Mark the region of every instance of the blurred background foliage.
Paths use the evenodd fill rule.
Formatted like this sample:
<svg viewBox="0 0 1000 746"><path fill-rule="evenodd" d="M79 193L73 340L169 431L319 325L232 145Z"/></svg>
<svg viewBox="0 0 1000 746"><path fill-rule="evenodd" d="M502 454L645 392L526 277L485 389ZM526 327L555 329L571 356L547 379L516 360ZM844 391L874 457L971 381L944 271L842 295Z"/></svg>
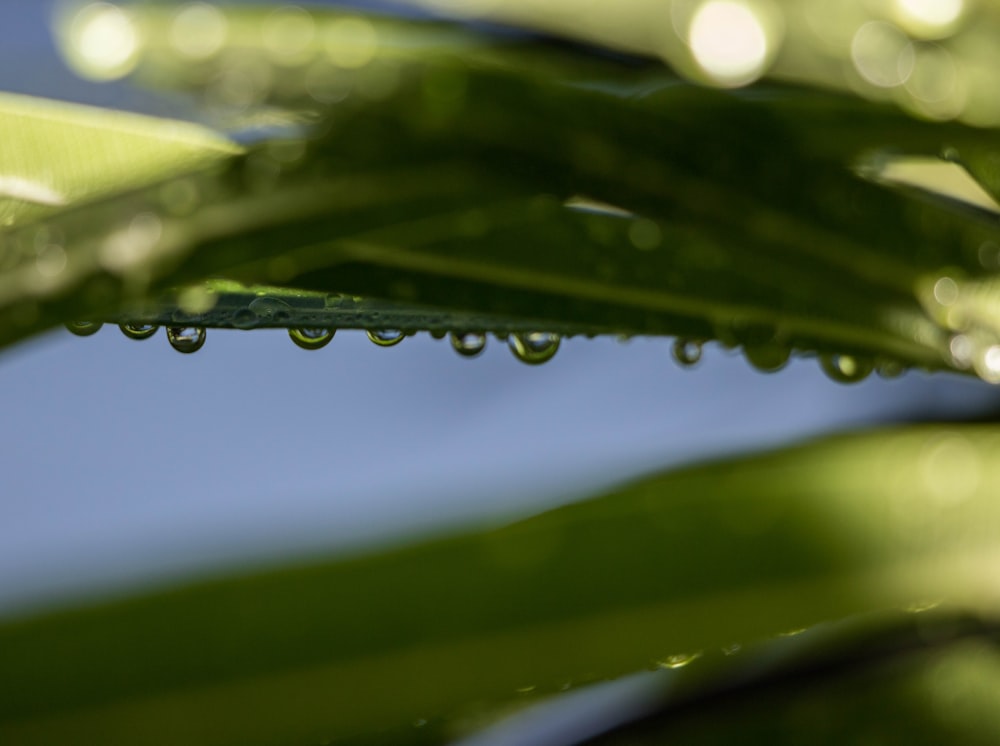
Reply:
<svg viewBox="0 0 1000 746"><path fill-rule="evenodd" d="M413 4L265 5L149 2L60 4L52 26L65 62L85 80L135 84L156 92L172 119L4 93L0 104L0 344L12 345L62 323L83 337L115 323L133 340L153 337L161 325L175 350L197 353L209 329L285 328L299 347L321 349L339 329L362 329L382 347L422 331L445 337L463 357L479 356L492 333L524 363L543 364L572 336L670 336L678 364L695 367L706 343L737 351L760 371L781 371L793 357L813 358L838 383L902 376L912 369L1000 382L1000 203L1000 100L994 91L1000 6L985 0L894 0L840 3L734 0L629 0L622 3L432 0ZM565 743L756 742L993 743L1000 726L995 713L999 433L986 410L978 424L918 424L842 435L769 452L712 460L641 478L523 520L344 555L93 599L69 593L40 609L8 612L0 623L0 736L8 743Z"/></svg>

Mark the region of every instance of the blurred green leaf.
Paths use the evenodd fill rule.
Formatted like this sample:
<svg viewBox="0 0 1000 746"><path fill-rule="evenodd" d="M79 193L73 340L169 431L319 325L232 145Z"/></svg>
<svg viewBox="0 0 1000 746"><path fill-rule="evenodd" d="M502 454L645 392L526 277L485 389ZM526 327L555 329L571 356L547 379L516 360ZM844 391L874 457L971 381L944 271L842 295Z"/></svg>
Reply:
<svg viewBox="0 0 1000 746"><path fill-rule="evenodd" d="M0 97L0 137L5 145L0 160L0 226L8 227L22 224L67 207L80 205L207 165L238 153L240 148L222 136L206 128L194 124L4 93Z"/></svg>
<svg viewBox="0 0 1000 746"><path fill-rule="evenodd" d="M991 567L998 562L1000 466L991 457L1000 443L996 429L925 427L835 438L775 453L697 466L641 481L594 500L561 508L512 525L360 557L230 579L6 623L0 629L0 738L18 744L76 741L211 744L287 743L375 733L424 719L459 715L470 706L516 700L518 688L542 693L651 666L670 655L741 643L852 614L943 601L958 609L995 613L999 600Z"/></svg>

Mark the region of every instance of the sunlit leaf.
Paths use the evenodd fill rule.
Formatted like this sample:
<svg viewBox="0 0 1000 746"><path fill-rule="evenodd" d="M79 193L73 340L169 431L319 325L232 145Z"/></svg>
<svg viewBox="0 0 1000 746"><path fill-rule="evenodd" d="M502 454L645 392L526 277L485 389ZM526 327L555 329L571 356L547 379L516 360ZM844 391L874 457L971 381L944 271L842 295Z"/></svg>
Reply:
<svg viewBox="0 0 1000 746"><path fill-rule="evenodd" d="M21 224L66 207L88 202L204 166L239 152L238 146L206 128L185 122L167 120L3 93L0 97L0 139L4 143L0 161L0 226L8 227Z"/></svg>

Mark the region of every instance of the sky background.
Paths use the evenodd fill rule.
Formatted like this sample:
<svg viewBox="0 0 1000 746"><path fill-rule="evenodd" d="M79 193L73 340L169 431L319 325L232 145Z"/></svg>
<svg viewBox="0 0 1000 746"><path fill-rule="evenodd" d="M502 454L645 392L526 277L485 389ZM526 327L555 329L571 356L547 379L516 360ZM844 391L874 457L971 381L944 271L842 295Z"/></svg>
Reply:
<svg viewBox="0 0 1000 746"><path fill-rule="evenodd" d="M0 441L0 616L97 592L120 592L150 581L171 582L262 562L349 551L399 537L440 533L467 524L510 519L575 499L649 471L722 454L765 448L832 431L924 415L965 417L1000 403L997 390L973 380L918 374L846 387L827 380L815 360L798 360L775 376L756 373L742 358L710 346L696 370L682 370L670 360L670 340L568 340L553 361L539 368L522 365L495 339L480 359L466 360L424 333L390 349L376 348L359 332L340 332L326 349L301 351L281 331L210 331L204 350L190 357L173 352L162 335L137 343L109 327L84 340L59 329L0 355L0 394L4 426ZM0 89L161 113L180 113L177 102L78 81L62 66L48 37L49 2L6 0L0 7Z"/></svg>

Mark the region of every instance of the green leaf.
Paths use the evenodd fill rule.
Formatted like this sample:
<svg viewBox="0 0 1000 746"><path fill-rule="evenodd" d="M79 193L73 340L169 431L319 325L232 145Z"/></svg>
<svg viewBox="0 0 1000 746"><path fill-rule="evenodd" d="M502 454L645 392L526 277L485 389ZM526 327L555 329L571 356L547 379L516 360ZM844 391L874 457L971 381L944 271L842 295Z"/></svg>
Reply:
<svg viewBox="0 0 1000 746"><path fill-rule="evenodd" d="M0 94L0 137L5 145L0 160L0 227L20 225L63 208L89 202L204 166L239 152L238 146L212 131L194 124L11 94Z"/></svg>
<svg viewBox="0 0 1000 746"><path fill-rule="evenodd" d="M984 613L995 612L1000 600L990 567L997 562L1000 471L991 455L1000 443L996 429L927 427L835 438L781 452L688 468L635 483L597 499L559 509L512 525L365 556L213 582L5 623L0 629L0 737L18 745L85 738L97 742L220 744L287 743L376 733L424 719L459 715L469 707L513 700L527 686L539 693L641 669L669 656L756 639L831 619L932 601Z"/></svg>

